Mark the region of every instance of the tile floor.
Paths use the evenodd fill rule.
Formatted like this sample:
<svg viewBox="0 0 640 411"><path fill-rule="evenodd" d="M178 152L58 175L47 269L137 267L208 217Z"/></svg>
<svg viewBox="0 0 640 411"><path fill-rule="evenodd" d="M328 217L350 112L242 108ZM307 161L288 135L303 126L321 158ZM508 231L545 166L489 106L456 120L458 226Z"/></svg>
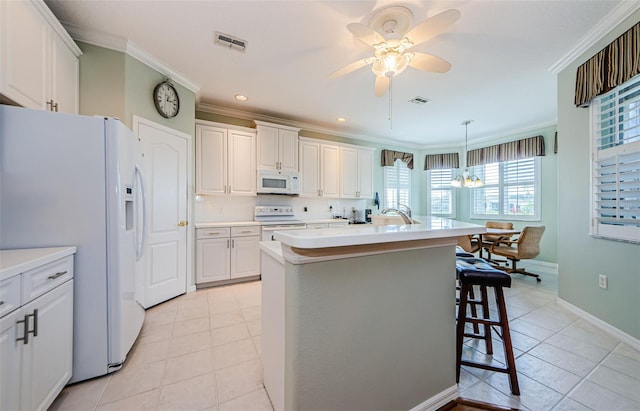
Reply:
<svg viewBox="0 0 640 411"><path fill-rule="evenodd" d="M260 337L261 332L260 309L260 281L230 286L201 290L169 301L149 310L140 336L122 370L110 375L66 387L49 410L235 410L248 411L273 410L261 380ZM543 283L536 283L534 279L514 276L512 287L506 291L511 328L521 393L520 397L510 395L507 375L471 368L463 369L459 386L461 396L525 410L625 410L640 410L640 353L603 332L556 304L557 276L539 271L543 276ZM483 346L475 341L466 341L465 356L484 359ZM497 344L492 361L502 363L504 358Z"/></svg>

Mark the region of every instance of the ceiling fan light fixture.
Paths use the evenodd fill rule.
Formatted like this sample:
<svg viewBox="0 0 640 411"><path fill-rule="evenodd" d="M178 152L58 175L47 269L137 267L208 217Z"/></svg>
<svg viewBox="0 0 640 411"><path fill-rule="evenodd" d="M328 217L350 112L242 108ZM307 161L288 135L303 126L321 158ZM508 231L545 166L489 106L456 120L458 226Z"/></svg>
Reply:
<svg viewBox="0 0 640 411"><path fill-rule="evenodd" d="M402 54L395 51L389 51L377 57L372 66L372 70L376 75L381 76L392 77L401 73L406 69L413 55L409 53Z"/></svg>

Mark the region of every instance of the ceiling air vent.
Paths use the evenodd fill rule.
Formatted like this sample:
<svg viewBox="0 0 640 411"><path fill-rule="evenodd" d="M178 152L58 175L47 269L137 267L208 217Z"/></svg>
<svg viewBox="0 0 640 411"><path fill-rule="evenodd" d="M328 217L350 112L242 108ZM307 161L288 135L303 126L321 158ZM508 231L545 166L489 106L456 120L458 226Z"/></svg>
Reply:
<svg viewBox="0 0 640 411"><path fill-rule="evenodd" d="M429 99L422 97L418 96L408 101L411 103L418 104L424 104L430 101Z"/></svg>
<svg viewBox="0 0 640 411"><path fill-rule="evenodd" d="M247 42L245 41L230 35L218 32L215 32L215 43L224 47L237 50L244 52L245 51Z"/></svg>

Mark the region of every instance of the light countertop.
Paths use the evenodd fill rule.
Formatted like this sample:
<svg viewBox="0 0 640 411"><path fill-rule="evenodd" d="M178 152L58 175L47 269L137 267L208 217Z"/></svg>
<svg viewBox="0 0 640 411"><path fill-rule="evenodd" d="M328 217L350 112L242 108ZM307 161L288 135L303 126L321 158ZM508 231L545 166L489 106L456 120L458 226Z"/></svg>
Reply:
<svg viewBox="0 0 640 411"><path fill-rule="evenodd" d="M76 253L76 247L54 247L52 248L38 248L28 249L0 250L0 280L7 279L24 272L37 267L70 255Z"/></svg>
<svg viewBox="0 0 640 411"><path fill-rule="evenodd" d="M398 225L352 225L342 228L336 228L305 230L276 231L274 235L275 239L289 246L307 249L385 243L418 240L446 238L483 233L487 230L484 226L438 217L425 216L413 216L420 224Z"/></svg>
<svg viewBox="0 0 640 411"><path fill-rule="evenodd" d="M230 221L226 222L205 222L195 223L195 229L204 228L223 227L246 226L260 226L261 224L260 222L252 221Z"/></svg>

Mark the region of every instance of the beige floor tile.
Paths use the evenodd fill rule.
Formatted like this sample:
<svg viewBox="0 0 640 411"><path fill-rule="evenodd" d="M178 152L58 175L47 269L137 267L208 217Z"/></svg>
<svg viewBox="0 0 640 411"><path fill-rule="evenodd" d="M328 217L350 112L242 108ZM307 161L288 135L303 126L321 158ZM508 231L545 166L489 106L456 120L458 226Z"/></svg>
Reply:
<svg viewBox="0 0 640 411"><path fill-rule="evenodd" d="M175 321L178 322L186 320L201 318L209 318L209 313L208 304L204 304L204 307L195 307L179 308L177 312Z"/></svg>
<svg viewBox="0 0 640 411"><path fill-rule="evenodd" d="M210 314L215 314L227 312L240 310L240 306L234 296L231 296L231 299L222 301L211 301L210 299L209 306L209 310Z"/></svg>
<svg viewBox="0 0 640 411"><path fill-rule="evenodd" d="M521 405L525 408L532 411L547 411L552 409L563 397L563 395L544 385L518 372L518 380L520 391L520 396L513 396L511 393L507 374L494 373L491 377L486 380L487 383L504 394L512 398L517 398Z"/></svg>
<svg viewBox="0 0 640 411"><path fill-rule="evenodd" d="M614 352L616 353L635 360L640 362L640 350L635 350L629 346L623 343L621 343L615 350Z"/></svg>
<svg viewBox="0 0 640 411"><path fill-rule="evenodd" d="M640 380L640 360L633 359L621 354L616 351L609 355L602 363L602 365L627 375L630 377Z"/></svg>
<svg viewBox="0 0 640 411"><path fill-rule="evenodd" d="M544 341L547 343L585 358L591 361L598 362L602 361L606 357L609 352L609 350L592 345L588 342L583 340L578 340L562 334L558 333Z"/></svg>
<svg viewBox="0 0 640 411"><path fill-rule="evenodd" d="M567 393L581 381L580 377L565 370L542 360L529 354L525 354L517 359L517 371L546 386L563 395Z"/></svg>
<svg viewBox="0 0 640 411"><path fill-rule="evenodd" d="M251 336L256 336L261 334L262 321L261 319L257 319L255 320L247 321L246 325L248 329Z"/></svg>
<svg viewBox="0 0 640 411"><path fill-rule="evenodd" d="M521 403L518 397L506 395L484 382L481 381L468 388L460 391L460 397L487 402L496 405L505 407L520 408Z"/></svg>
<svg viewBox="0 0 640 411"><path fill-rule="evenodd" d="M135 365L136 364L128 364L122 369L112 374L104 392L99 401L100 405L106 404L152 390L159 387L163 378L166 362L160 361L155 363Z"/></svg>
<svg viewBox="0 0 640 411"><path fill-rule="evenodd" d="M152 411L156 409L160 390L158 388L153 390L149 391L106 404L101 405L96 408L96 411Z"/></svg>
<svg viewBox="0 0 640 411"><path fill-rule="evenodd" d="M246 307L242 308L242 313L246 321L248 321L257 320L261 318L261 306L252 306L250 307Z"/></svg>
<svg viewBox="0 0 640 411"><path fill-rule="evenodd" d="M199 333L188 335L173 337L169 342L168 357L174 357L200 351L211 348L211 335L209 331L205 331Z"/></svg>
<svg viewBox="0 0 640 411"><path fill-rule="evenodd" d="M583 405L595 410L612 411L628 411L640 409L640 403L634 401L618 394L590 381L585 380L573 391L569 395L570 398Z"/></svg>
<svg viewBox="0 0 640 411"><path fill-rule="evenodd" d="M607 334L603 331L583 320L579 320L560 332L562 334L578 340L586 340L591 344L610 351L614 349L620 343L617 339Z"/></svg>
<svg viewBox="0 0 640 411"><path fill-rule="evenodd" d="M245 411L249 410L254 411L272 411L273 409L267 393L263 388L230 401L220 404L219 411Z"/></svg>
<svg viewBox="0 0 640 411"><path fill-rule="evenodd" d="M259 357L261 357L261 350L262 346L261 337L259 334L258 336L252 337L252 341Z"/></svg>
<svg viewBox="0 0 640 411"><path fill-rule="evenodd" d="M509 321L510 330L512 330L533 338L537 340L542 341L552 336L554 332L546 328L540 327L534 324L528 322L518 317L517 319Z"/></svg>
<svg viewBox="0 0 640 411"><path fill-rule="evenodd" d="M231 311L219 313L211 314L210 317L210 327L212 330L233 325L236 325L244 322L245 320L240 309L235 311Z"/></svg>
<svg viewBox="0 0 640 411"><path fill-rule="evenodd" d="M221 404L225 402L243 395L254 391L263 387L262 378L262 369L260 361L257 358L237 365L225 368L216 372L218 395L218 399Z"/></svg>
<svg viewBox="0 0 640 411"><path fill-rule="evenodd" d="M565 397L560 403L553 408L553 411L593 411L593 409L585 406L567 397Z"/></svg>
<svg viewBox="0 0 640 411"><path fill-rule="evenodd" d="M165 385L188 379L200 375L212 372L213 370L213 358L212 351L210 348L205 350L176 357L168 358L163 383Z"/></svg>
<svg viewBox="0 0 640 411"><path fill-rule="evenodd" d="M243 323L239 324L211 330L212 340L212 344L214 347L236 341L242 340L250 337L250 335L247 326Z"/></svg>
<svg viewBox="0 0 640 411"><path fill-rule="evenodd" d="M50 411L80 411L93 410L96 406L108 383L110 376L103 377L94 379L84 382L67 386L63 390L49 408Z"/></svg>
<svg viewBox="0 0 640 411"><path fill-rule="evenodd" d="M216 347L213 348L214 360L214 365L217 370L236 365L257 358L257 354L251 339L246 339L240 341L234 342Z"/></svg>
<svg viewBox="0 0 640 411"><path fill-rule="evenodd" d="M168 355L170 340L166 339L165 340L136 344L127 357L126 361L126 365L154 363L166 359Z"/></svg>
<svg viewBox="0 0 640 411"><path fill-rule="evenodd" d="M640 404L640 379L634 378L628 375L604 366L600 366L586 379L620 395L624 396Z"/></svg>
<svg viewBox="0 0 640 411"><path fill-rule="evenodd" d="M170 323L152 327L153 328L147 328L143 327L137 341L138 344L142 344L164 340L168 339L171 337L173 330L173 323Z"/></svg>
<svg viewBox="0 0 640 411"><path fill-rule="evenodd" d="M186 320L174 323L173 336L174 337L190 335L203 332L208 331L210 326L208 317L204 318L199 318Z"/></svg>
<svg viewBox="0 0 640 411"><path fill-rule="evenodd" d="M542 343L529 351L530 354L547 362L570 372L580 377L584 377L596 367L597 363L584 358L565 350L546 343Z"/></svg>
<svg viewBox="0 0 640 411"><path fill-rule="evenodd" d="M217 406L216 383L215 374L212 372L172 384L163 386L161 389L158 411L184 411L191 410L195 411Z"/></svg>

